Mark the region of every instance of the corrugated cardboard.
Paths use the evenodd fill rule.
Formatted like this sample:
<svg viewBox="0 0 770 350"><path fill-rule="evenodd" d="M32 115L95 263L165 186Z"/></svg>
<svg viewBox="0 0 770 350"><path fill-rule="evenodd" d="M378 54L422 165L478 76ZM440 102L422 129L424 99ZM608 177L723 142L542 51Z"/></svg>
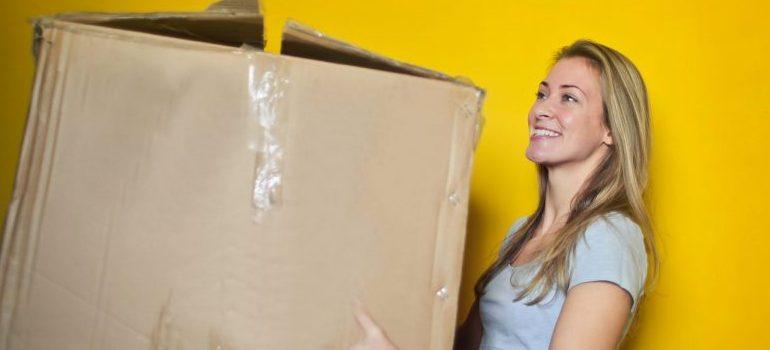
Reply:
<svg viewBox="0 0 770 350"><path fill-rule="evenodd" d="M264 53L255 48L262 44L259 15L221 9L203 14L72 15L40 19L37 72L14 194L1 247L0 346L6 349L346 349L362 335L352 316L351 299L359 296L401 349L450 349L453 339L466 224L470 170L480 117L482 90L436 73L353 50L311 59ZM358 55L408 69L372 69L317 60ZM337 42L319 34L315 46L324 53ZM216 30L230 26L247 28L254 23L254 37L244 38L249 31ZM310 49L314 41L286 35ZM302 27L292 23L286 33Z"/></svg>

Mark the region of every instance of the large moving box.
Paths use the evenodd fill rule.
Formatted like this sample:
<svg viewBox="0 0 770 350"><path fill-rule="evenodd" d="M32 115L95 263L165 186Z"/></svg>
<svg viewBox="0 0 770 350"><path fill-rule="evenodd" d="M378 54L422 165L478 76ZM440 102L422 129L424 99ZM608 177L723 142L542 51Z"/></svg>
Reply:
<svg viewBox="0 0 770 350"><path fill-rule="evenodd" d="M76 14L42 18L37 23L37 72L13 199L8 213L2 247L0 317L0 348L18 349L345 349L362 335L353 317L351 301L358 296L401 349L450 349L453 339L465 235L472 155L479 132L482 90L441 74L384 58L332 39L292 22L286 28L283 56L261 52L261 15L239 9L221 9L195 14Z"/></svg>

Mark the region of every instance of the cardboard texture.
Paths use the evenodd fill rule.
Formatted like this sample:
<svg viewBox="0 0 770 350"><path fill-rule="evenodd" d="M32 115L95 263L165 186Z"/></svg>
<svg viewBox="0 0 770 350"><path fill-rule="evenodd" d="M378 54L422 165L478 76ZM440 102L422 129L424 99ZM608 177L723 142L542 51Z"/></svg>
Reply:
<svg viewBox="0 0 770 350"><path fill-rule="evenodd" d="M450 349L453 341L465 235L470 171L478 131L483 90L447 78L405 71L399 73L261 52L261 16L220 8L201 14L72 15L40 19L38 26L37 72L13 198L6 220L2 249L0 311L0 347L7 349L346 349L362 335L353 317L351 301L358 296L401 349ZM223 28L252 26L254 37L243 39L248 30L230 31ZM361 52L340 52L351 57Z"/></svg>

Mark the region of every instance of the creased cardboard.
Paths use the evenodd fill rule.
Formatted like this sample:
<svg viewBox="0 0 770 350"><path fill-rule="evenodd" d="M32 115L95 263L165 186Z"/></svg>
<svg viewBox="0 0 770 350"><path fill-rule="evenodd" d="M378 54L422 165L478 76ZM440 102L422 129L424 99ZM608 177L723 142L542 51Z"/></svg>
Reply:
<svg viewBox="0 0 770 350"><path fill-rule="evenodd" d="M478 88L421 70L395 72L266 53L237 43L240 34L225 40L115 25L114 17L79 16L41 20L36 79L13 198L6 221L0 263L0 346L7 349L346 349L362 335L352 316L351 301L358 296L402 349L450 349L453 339L467 212L470 171L483 91ZM211 11L210 33L221 33L219 25L242 25L245 18ZM149 23L142 15L132 14L130 23Z"/></svg>

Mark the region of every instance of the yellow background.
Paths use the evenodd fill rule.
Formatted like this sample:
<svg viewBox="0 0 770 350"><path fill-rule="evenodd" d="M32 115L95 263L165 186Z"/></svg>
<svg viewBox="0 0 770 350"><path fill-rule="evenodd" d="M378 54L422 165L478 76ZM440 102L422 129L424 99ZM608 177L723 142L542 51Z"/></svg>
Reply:
<svg viewBox="0 0 770 350"><path fill-rule="evenodd" d="M769 298L770 234L768 227L770 188L770 107L770 31L767 26L770 5L764 1L683 2L659 1L362 1L340 0L294 1L265 1L268 30L268 51L277 51L282 22L288 15L334 36L393 57L453 74L467 76L489 90L485 111L487 122L477 152L472 185L471 212L460 312L463 318L472 300L471 286L491 259L512 219L534 210L537 192L534 165L523 156L528 142L526 114L554 50L579 38L591 38L623 52L637 64L648 84L653 114L653 151L651 161L651 186L648 197L663 260L661 280L640 310L639 322L629 335L625 349L770 349L768 333ZM3 26L0 47L0 118L0 208L4 213L10 199L33 75L33 62L30 52L31 29L26 20L31 16L67 11L133 11L200 10L209 4L207 0L182 0L110 2L90 0L3 0L0 4L0 22Z"/></svg>

